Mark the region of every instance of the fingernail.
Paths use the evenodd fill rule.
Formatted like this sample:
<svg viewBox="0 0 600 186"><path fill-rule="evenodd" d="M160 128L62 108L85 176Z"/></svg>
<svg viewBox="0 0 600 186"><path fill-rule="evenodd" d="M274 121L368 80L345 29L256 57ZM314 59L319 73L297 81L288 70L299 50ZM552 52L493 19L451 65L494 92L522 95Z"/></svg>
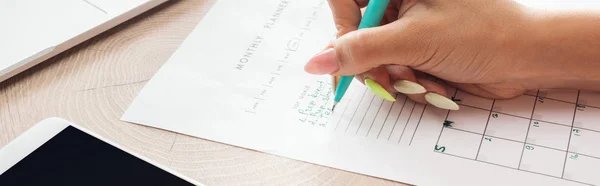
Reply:
<svg viewBox="0 0 600 186"><path fill-rule="evenodd" d="M426 91L426 89L422 86L414 82L413 82L406 80L397 80L399 81L395 81L393 86L396 91L406 94L416 94L425 93Z"/></svg>
<svg viewBox="0 0 600 186"><path fill-rule="evenodd" d="M390 93L378 83L373 80L369 78L365 78L365 85L377 96L389 101L393 101L392 102L396 101L394 97L393 96L389 94Z"/></svg>
<svg viewBox="0 0 600 186"><path fill-rule="evenodd" d="M455 102L450 99L443 96L439 94L430 92L431 93L427 93L425 96L426 101L435 106L439 108L451 110L459 110L459 106Z"/></svg>
<svg viewBox="0 0 600 186"><path fill-rule="evenodd" d="M337 71L339 67L338 62L336 58L336 54L334 49L330 48L312 57L309 61L305 66L305 71L312 74L329 74Z"/></svg>

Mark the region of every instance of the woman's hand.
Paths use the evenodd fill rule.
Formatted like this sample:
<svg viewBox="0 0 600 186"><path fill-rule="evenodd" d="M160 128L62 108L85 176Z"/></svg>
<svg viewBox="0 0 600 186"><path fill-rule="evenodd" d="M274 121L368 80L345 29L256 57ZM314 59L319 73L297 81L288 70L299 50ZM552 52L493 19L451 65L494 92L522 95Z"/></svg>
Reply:
<svg viewBox="0 0 600 186"><path fill-rule="evenodd" d="M475 95L497 99L510 98L520 95L529 89L552 88L583 88L582 82L593 82L597 89L600 77L592 76L583 77L572 74L590 72L590 69L584 69L567 57L585 60L587 67L600 67L599 63L588 63L597 60L600 47L598 15L563 14L538 11L522 5L512 0L392 0L381 27L356 30L360 22L361 8L367 5L368 0L329 0L330 4L339 33L337 38L327 50L315 56L305 67L306 71L313 74L356 75L360 79L367 77L376 81L389 91L404 93L417 102L429 103L444 109L458 109L457 105L448 98L443 86L426 78L427 74L441 79L448 84ZM587 34L593 41L586 41L582 36L574 35L572 29L587 29L592 29L587 32L581 30L579 34ZM577 77L568 77L570 73ZM581 83L576 86L569 83Z"/></svg>

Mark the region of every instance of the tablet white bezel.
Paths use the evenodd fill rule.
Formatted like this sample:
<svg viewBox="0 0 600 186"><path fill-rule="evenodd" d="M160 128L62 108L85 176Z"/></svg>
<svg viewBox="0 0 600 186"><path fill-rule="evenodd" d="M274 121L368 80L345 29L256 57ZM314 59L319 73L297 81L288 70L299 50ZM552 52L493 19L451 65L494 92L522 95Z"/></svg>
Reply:
<svg viewBox="0 0 600 186"><path fill-rule="evenodd" d="M0 175L1 175L28 155L51 139L59 133L69 126L76 128L98 139L148 163L155 166L188 182L195 185L203 185L190 178L169 169L145 157L130 151L117 144L79 126L73 123L60 118L48 118L38 123L15 139L4 147L0 149Z"/></svg>

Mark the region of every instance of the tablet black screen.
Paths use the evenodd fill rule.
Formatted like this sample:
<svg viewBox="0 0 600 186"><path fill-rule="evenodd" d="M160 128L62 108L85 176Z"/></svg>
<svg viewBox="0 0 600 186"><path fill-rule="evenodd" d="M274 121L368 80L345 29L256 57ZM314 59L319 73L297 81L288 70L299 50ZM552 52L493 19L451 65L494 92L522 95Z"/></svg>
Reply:
<svg viewBox="0 0 600 186"><path fill-rule="evenodd" d="M86 185L153 185L169 186L192 185L188 182L144 161L83 132L73 127L69 126L62 131L57 135L37 149L0 176L0 185L14 186L19 185L57 185L64 186L75 185L79 186Z"/></svg>

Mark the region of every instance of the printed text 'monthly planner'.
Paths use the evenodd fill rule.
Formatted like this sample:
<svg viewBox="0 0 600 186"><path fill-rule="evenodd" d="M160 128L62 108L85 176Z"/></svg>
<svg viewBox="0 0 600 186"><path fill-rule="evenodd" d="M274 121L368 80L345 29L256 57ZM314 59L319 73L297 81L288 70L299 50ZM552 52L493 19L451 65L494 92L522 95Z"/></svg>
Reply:
<svg viewBox="0 0 600 186"><path fill-rule="evenodd" d="M321 0L275 0L253 1L222 0L217 2L177 51L147 84L123 116L123 120L304 161L358 173L418 185L600 185L600 178L596 170L600 163L600 94L582 91L532 91L513 100L493 100L483 99L449 87L447 91L462 108L457 111L448 111L413 102L402 95L396 95L397 102L389 102L374 96L359 81L354 83L334 112L330 110L332 102L332 91L328 76L316 76L305 73L303 67L309 58L323 49L335 35L336 31L327 1Z"/></svg>

